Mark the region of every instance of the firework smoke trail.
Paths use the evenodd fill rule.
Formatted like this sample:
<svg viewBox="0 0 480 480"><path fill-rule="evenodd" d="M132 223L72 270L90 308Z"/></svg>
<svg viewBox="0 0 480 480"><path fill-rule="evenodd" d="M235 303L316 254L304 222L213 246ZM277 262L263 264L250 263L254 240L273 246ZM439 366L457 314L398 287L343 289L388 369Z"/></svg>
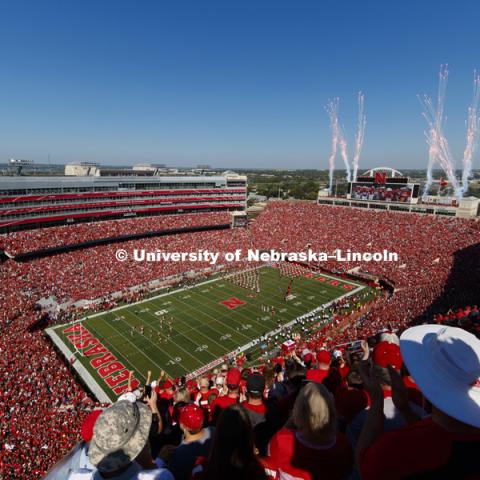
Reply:
<svg viewBox="0 0 480 480"><path fill-rule="evenodd" d="M439 74L439 83L436 109L428 96L419 97L420 100L424 107L423 115L427 122L429 129L426 135L427 144L429 145L429 158L427 170L427 181L424 188L423 197L426 196L433 181L432 172L433 167L436 162L440 164L457 195L459 191L459 185L455 175L453 158L451 154L447 140L443 134L444 120L444 109L445 95L449 72L447 65L442 65Z"/></svg>
<svg viewBox="0 0 480 480"><path fill-rule="evenodd" d="M447 140L443 133L438 136L439 151L438 160L451 184L451 185L454 190L455 196L460 199L462 197L461 188L455 174L454 159L450 151L449 145Z"/></svg>
<svg viewBox="0 0 480 480"><path fill-rule="evenodd" d="M463 196L468 190L469 180L471 176L472 162L478 142L480 131L480 115L478 114L478 110L480 99L480 75L474 72L473 91L473 98L471 106L468 108L466 145L463 156L462 163L463 168L462 175L462 184L460 188Z"/></svg>
<svg viewBox="0 0 480 480"><path fill-rule="evenodd" d="M347 144L344 133L338 118L339 99L338 97L328 102L326 107L330 120L332 135L332 152L329 158L329 163L331 174L330 182L333 183L333 174L334 162L337 150L337 145L340 146L340 153L345 165L346 171L346 177L347 181L351 181L351 174L349 160L348 162Z"/></svg>
<svg viewBox="0 0 480 480"><path fill-rule="evenodd" d="M428 189L432 182L432 177L431 170L434 164L437 163L441 166L445 173L447 178L455 191L455 195L461 197L460 188L458 181L455 175L454 160L449 147L448 141L441 131L438 130L435 126L435 120L425 113L424 116L426 119L429 126L428 135L426 132L426 139L429 146L429 160L427 174L427 183L424 190L423 197L427 196Z"/></svg>
<svg viewBox="0 0 480 480"><path fill-rule="evenodd" d="M329 187L330 193L332 192L334 168L335 164L335 159L337 151L337 147L339 140L339 135L338 108L338 97L328 102L325 108L330 119L330 123L332 136L332 148L331 153L328 160L329 166Z"/></svg>
<svg viewBox="0 0 480 480"><path fill-rule="evenodd" d="M344 129L340 127L339 131L340 131L339 143L340 147L340 153L345 165L346 171L346 178L347 182L351 182L351 173L350 166L348 158L347 146L347 142L345 138L345 134L343 130Z"/></svg>
<svg viewBox="0 0 480 480"><path fill-rule="evenodd" d="M337 150L337 146L338 140L332 132L332 149L331 154L329 157L329 188L330 194L332 193L333 183L334 165L334 161L336 154Z"/></svg>
<svg viewBox="0 0 480 480"><path fill-rule="evenodd" d="M443 121L443 112L445 95L448 78L448 71L446 67L442 65L440 68L439 77L439 83L437 99L437 108L434 107L431 98L425 95L420 100L424 107L423 115L429 126L428 135L426 132L426 139L429 146L429 159L427 169L427 181L424 187L423 198L427 195L433 181L432 170L438 158L439 153L438 134L441 129Z"/></svg>
<svg viewBox="0 0 480 480"><path fill-rule="evenodd" d="M359 165L359 161L363 145L365 128L366 124L366 117L364 114L364 95L359 91L358 98L359 110L358 115L357 132L355 138L355 147L353 159L353 181L357 178L358 169Z"/></svg>

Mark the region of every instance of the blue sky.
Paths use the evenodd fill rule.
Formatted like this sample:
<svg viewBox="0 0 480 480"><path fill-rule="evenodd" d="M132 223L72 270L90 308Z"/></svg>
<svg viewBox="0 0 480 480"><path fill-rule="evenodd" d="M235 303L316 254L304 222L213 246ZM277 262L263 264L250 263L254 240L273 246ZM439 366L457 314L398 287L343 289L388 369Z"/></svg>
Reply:
<svg viewBox="0 0 480 480"><path fill-rule="evenodd" d="M361 166L425 167L428 159L421 108L416 96L420 93L436 94L439 64L449 63L450 77L446 106L448 118L447 131L455 157L460 158L464 144L466 110L471 98L473 68L480 68L480 2L462 0L454 2L422 0L381 1L339 0L194 0L146 1L98 0L24 1L0 0L0 164L12 157L57 162L88 160L119 164L155 162L186 166L201 163L230 167L326 168L330 145L329 123L324 107L330 97L340 96L340 116L352 146L355 129L357 90L365 92L367 127ZM474 167L480 168L478 157Z"/></svg>

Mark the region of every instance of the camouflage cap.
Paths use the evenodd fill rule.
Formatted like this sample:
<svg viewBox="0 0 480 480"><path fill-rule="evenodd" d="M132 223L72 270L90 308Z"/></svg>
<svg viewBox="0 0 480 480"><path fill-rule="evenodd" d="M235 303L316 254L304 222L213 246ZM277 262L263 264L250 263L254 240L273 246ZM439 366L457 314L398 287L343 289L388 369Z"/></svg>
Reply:
<svg viewBox="0 0 480 480"><path fill-rule="evenodd" d="M93 435L88 454L90 462L101 472L112 472L120 469L132 462L139 454L147 442L152 421L152 413L148 406L138 402L134 403L124 400L116 403L105 410L98 418L95 424Z"/></svg>

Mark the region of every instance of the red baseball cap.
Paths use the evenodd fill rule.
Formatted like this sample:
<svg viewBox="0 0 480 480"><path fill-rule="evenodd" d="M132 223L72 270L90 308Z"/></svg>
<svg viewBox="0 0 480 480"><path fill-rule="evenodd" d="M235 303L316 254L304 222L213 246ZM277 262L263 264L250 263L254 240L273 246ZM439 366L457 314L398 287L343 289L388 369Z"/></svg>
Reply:
<svg viewBox="0 0 480 480"><path fill-rule="evenodd" d="M204 419L204 413L202 408L195 404L189 404L182 408L180 414L179 423L183 425L190 430L199 430L203 427Z"/></svg>
<svg viewBox="0 0 480 480"><path fill-rule="evenodd" d="M278 364L282 366L283 366L285 361L284 357L280 356L278 356L272 359L272 361L273 364Z"/></svg>
<svg viewBox="0 0 480 480"><path fill-rule="evenodd" d="M311 352L307 352L303 357L304 362L309 363L313 362L314 358Z"/></svg>
<svg viewBox="0 0 480 480"><path fill-rule="evenodd" d="M91 412L85 419L82 424L81 429L81 436L85 442L90 442L93 436L93 430L95 423L97 419L103 411L103 410L98 409Z"/></svg>
<svg viewBox="0 0 480 480"><path fill-rule="evenodd" d="M329 364L330 364L331 360L331 356L329 352L326 350L321 350L317 352L316 357L318 363Z"/></svg>
<svg viewBox="0 0 480 480"><path fill-rule="evenodd" d="M238 386L240 381L241 376L240 371L236 368L231 368L228 372L226 377L226 381L227 385Z"/></svg>
<svg viewBox="0 0 480 480"><path fill-rule="evenodd" d="M396 370L400 370L402 366L403 362L399 346L395 344L383 341L385 342L381 342L374 347L373 352L372 358L374 363L379 366L385 368L389 365L392 365Z"/></svg>

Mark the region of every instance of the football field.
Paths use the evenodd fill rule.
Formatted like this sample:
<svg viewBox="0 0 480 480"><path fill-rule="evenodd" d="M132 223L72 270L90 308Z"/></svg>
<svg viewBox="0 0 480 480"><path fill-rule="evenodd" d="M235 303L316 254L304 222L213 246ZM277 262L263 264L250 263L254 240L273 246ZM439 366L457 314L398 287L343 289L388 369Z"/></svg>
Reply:
<svg viewBox="0 0 480 480"><path fill-rule="evenodd" d="M92 315L79 322L47 329L47 333L60 348L94 392L100 389L108 398L113 399L125 390L128 370L132 370L137 383L144 383L148 370L152 371L154 380L163 369L171 378L202 371L219 364L224 356L239 351L249 353L255 360L260 354L260 342L256 340L303 315L344 296L350 296L369 288L364 285L327 275L305 271L305 275L292 278L281 275L280 269L272 267L260 267L259 274L260 292L238 286L227 276L205 281L190 287L158 295L139 302ZM286 291L290 289L290 300L285 300Z"/></svg>

